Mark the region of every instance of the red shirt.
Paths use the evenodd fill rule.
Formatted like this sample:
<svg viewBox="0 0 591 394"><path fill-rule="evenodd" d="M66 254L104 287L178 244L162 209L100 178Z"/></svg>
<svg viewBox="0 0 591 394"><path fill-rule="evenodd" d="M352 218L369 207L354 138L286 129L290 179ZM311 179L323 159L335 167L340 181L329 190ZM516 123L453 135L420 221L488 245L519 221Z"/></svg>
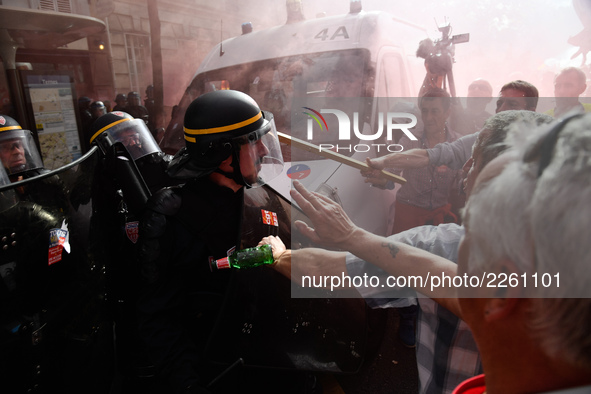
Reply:
<svg viewBox="0 0 591 394"><path fill-rule="evenodd" d="M454 390L452 394L482 394L486 392L485 379L484 373L469 379L463 382Z"/></svg>

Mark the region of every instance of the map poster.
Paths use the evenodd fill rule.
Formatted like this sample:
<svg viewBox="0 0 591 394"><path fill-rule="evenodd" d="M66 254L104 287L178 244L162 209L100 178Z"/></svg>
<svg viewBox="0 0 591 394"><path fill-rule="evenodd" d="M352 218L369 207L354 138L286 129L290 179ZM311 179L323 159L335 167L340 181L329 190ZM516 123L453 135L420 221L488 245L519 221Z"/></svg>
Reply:
<svg viewBox="0 0 591 394"><path fill-rule="evenodd" d="M28 93L28 98L34 118L43 164L46 169L56 169L72 162L82 156L82 149L77 125L74 89L69 75L43 75L25 74L25 89Z"/></svg>

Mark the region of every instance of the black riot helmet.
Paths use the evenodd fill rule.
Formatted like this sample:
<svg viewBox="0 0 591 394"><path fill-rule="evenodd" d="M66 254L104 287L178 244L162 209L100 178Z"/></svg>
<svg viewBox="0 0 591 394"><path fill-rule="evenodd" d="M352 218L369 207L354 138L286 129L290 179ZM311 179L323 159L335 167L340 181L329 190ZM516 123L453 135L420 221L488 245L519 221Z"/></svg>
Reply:
<svg viewBox="0 0 591 394"><path fill-rule="evenodd" d="M88 110L90 105L92 102L92 101L89 97L85 96L83 96L78 98L78 103L79 109L84 110Z"/></svg>
<svg viewBox="0 0 591 394"><path fill-rule="evenodd" d="M103 115L107 113L106 107L102 101L95 101L90 104L89 110L94 120L95 119L96 119Z"/></svg>
<svg viewBox="0 0 591 394"><path fill-rule="evenodd" d="M112 145L117 142L121 142L127 150L134 161L152 153L161 152L150 131L148 130L144 121L140 119L135 119L126 112L118 111L113 111L98 118L92 125L91 132L90 144L97 144L105 154Z"/></svg>
<svg viewBox="0 0 591 394"><path fill-rule="evenodd" d="M0 115L0 159L7 173L10 177L22 174L31 170L43 169L43 164L39 152L30 131L22 129L19 123L11 117L4 115Z"/></svg>
<svg viewBox="0 0 591 394"><path fill-rule="evenodd" d="M141 98L139 93L134 91L130 92L129 92L127 96L128 105L131 106L137 106L141 105Z"/></svg>
<svg viewBox="0 0 591 394"><path fill-rule="evenodd" d="M115 101L117 104L118 105L125 106L127 103L127 96L124 94L120 93L116 95Z"/></svg>
<svg viewBox="0 0 591 394"><path fill-rule="evenodd" d="M231 90L220 90L207 93L194 100L186 109L184 121L184 135L186 146L176 154L169 168L169 174L173 177L187 179L209 175L215 171L221 173L239 184L254 187L262 185L279 174L283 167L283 160L272 114L261 110L255 101L245 93ZM232 156L233 173L224 172L218 168L230 156Z"/></svg>

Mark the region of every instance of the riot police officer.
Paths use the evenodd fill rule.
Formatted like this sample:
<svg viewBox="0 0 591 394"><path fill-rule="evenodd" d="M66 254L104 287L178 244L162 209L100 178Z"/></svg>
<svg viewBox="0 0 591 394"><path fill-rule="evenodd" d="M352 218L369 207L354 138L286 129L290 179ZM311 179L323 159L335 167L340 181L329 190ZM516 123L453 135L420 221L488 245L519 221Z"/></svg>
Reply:
<svg viewBox="0 0 591 394"><path fill-rule="evenodd" d="M98 146L101 152L92 186L92 200L91 237L94 241L91 252L95 259L105 265L109 295L107 303L115 324L117 363L121 373L124 391L130 386L136 390L141 376L149 375L151 366L138 339L135 307L137 294L138 274L135 262L139 215L147 199L151 193L163 187L180 183L167 177L166 169L172 157L163 153L157 145L143 120L134 118L126 112L114 111L101 116L93 123L89 144Z"/></svg>
<svg viewBox="0 0 591 394"><path fill-rule="evenodd" d="M32 135L31 131L22 129L19 123L9 116L4 115L0 115L0 159L4 167L12 182L38 175L44 171L43 164Z"/></svg>
<svg viewBox="0 0 591 394"><path fill-rule="evenodd" d="M184 120L184 135L186 146L176 154L168 169L169 175L186 180L181 187L163 189L149 200L145 214L140 221L140 261L144 283L138 305L140 332L151 358L161 375L165 377L175 392L208 392L202 388L213 376L199 357L220 306L230 273L210 272L208 260L228 255L239 243L241 214L244 187L258 187L281 172L283 163L272 114L262 111L251 97L238 91L222 90L208 93L197 98L187 108Z"/></svg>
<svg viewBox="0 0 591 394"><path fill-rule="evenodd" d="M125 111L125 109L127 105L127 96L122 93L118 93L115 99L116 104L112 111Z"/></svg>
<svg viewBox="0 0 591 394"><path fill-rule="evenodd" d="M151 132L155 138L157 137L156 126L156 111L154 95L154 85L149 85L146 89L145 94L146 92L146 97L144 100L144 105L147 110L148 114L148 127Z"/></svg>
<svg viewBox="0 0 591 394"><path fill-rule="evenodd" d="M138 119L142 119L147 125L149 116L148 110L141 103L141 98L139 92L129 92L127 96L128 102L127 107L126 105L125 111L135 118Z"/></svg>
<svg viewBox="0 0 591 394"><path fill-rule="evenodd" d="M107 113L107 109L103 102L101 101L95 101L90 104L89 111L91 115L93 121L97 119L101 116Z"/></svg>
<svg viewBox="0 0 591 394"><path fill-rule="evenodd" d="M169 178L165 170L173 157L162 152L143 121L139 119L134 119L130 114L120 111L113 111L102 116L93 124L90 142L99 146L106 156L114 144L120 142L129 154L151 192L167 186L176 184L180 181Z"/></svg>
<svg viewBox="0 0 591 394"><path fill-rule="evenodd" d="M90 106L92 102L92 99L86 96L81 96L83 97L78 98L78 113L80 122L80 126L82 131L86 135L93 122L93 118L90 112Z"/></svg>
<svg viewBox="0 0 591 394"><path fill-rule="evenodd" d="M0 301L0 369L2 373L2 391L14 393L67 391L65 383L75 375L85 369L67 365L81 353L71 348L86 349L98 337L92 334L80 343L82 330L98 332L99 309L102 295L98 270L94 270L86 255L87 238L85 209L79 203L74 210L71 203L77 185L85 185L84 171L77 171L92 159L73 167L69 166L50 172L44 169L30 131L24 129L12 118L0 115L0 155L3 165L0 172ZM8 185L1 175L7 171L13 183ZM86 388L76 387L83 392Z"/></svg>
<svg viewBox="0 0 591 394"><path fill-rule="evenodd" d="M91 145L97 145L102 153L97 168L92 187L93 205L92 227L97 235L109 237L112 247L108 250L100 249L97 253L105 257L106 261L120 260L120 256L126 256L122 259L133 259L133 253L128 250L124 253L117 252L120 248L129 249L127 243L135 244L138 232L130 233L130 223L135 223L137 228L137 217L151 192L174 183L166 178L166 169L170 158L161 151L142 120L134 118L125 112L113 111L102 116L93 124L91 137L89 141Z"/></svg>
<svg viewBox="0 0 591 394"><path fill-rule="evenodd" d="M99 117L92 127L92 132L89 140L90 144L97 144L104 153L116 142L121 142L135 161L145 156L161 151L147 129L145 123L139 119L135 119L131 114L121 111L113 111Z"/></svg>

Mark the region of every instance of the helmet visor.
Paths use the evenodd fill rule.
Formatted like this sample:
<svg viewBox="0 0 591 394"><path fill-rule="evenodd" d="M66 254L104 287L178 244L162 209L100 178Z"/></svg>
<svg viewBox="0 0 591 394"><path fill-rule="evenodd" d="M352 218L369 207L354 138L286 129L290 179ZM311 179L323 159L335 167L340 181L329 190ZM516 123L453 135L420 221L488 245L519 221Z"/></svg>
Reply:
<svg viewBox="0 0 591 394"><path fill-rule="evenodd" d="M0 159L9 176L16 175L34 169L43 168L41 157L34 142L31 132L27 130L18 129L0 133Z"/></svg>
<svg viewBox="0 0 591 394"><path fill-rule="evenodd" d="M240 167L241 173L246 185L253 187L258 187L263 185L271 180L281 173L283 168L283 159L275 125L272 114L268 112L264 112L264 117L269 122L259 129L246 135L237 138L240 145Z"/></svg>
<svg viewBox="0 0 591 394"><path fill-rule="evenodd" d="M146 125L144 121L140 119L133 119L128 121L124 121L113 126L103 132L106 133L116 142L121 142L125 147L134 161L135 161L142 157L156 152L160 152L160 149Z"/></svg>
<svg viewBox="0 0 591 394"><path fill-rule="evenodd" d="M0 168L0 187L11 183L9 178L4 168Z"/></svg>
<svg viewBox="0 0 591 394"><path fill-rule="evenodd" d="M0 192L0 212L3 212L8 209L14 206L17 202L15 192L13 189L7 189ZM0 187L7 185L11 183L9 178L4 168L0 165Z"/></svg>

